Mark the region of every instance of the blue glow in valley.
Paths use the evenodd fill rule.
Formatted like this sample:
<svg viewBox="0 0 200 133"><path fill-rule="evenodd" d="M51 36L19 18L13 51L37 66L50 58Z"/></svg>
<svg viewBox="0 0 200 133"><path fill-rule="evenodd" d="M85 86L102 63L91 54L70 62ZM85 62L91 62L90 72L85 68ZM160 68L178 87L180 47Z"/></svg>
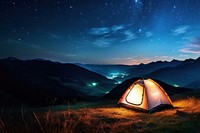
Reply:
<svg viewBox="0 0 200 133"><path fill-rule="evenodd" d="M107 77L109 79L122 78L122 79L130 75L131 74L117 72L112 72L114 73L109 73L109 75L105 77Z"/></svg>

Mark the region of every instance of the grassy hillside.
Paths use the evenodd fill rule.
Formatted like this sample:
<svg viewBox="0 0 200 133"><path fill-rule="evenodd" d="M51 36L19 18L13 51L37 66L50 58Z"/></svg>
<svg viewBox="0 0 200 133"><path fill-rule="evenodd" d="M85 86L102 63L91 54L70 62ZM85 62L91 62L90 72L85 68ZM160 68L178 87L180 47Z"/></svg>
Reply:
<svg viewBox="0 0 200 133"><path fill-rule="evenodd" d="M184 95L180 94L172 97L173 104L175 108L152 113L152 114L145 113L134 110L127 109L120 107L115 107L115 104L108 105L90 108L85 107L78 109L74 110L69 106L64 109L59 111L55 111L47 110L43 112L31 111L24 108L17 111L13 111L1 110L0 117L0 132L5 133L13 132L17 132L24 133L31 132L59 133L63 133L80 132L84 133L95 132L140 132L161 133L159 132L168 133L168 132L173 133L181 132L186 133L190 132L195 133L199 132L200 126L200 93L194 92L196 93L188 93Z"/></svg>

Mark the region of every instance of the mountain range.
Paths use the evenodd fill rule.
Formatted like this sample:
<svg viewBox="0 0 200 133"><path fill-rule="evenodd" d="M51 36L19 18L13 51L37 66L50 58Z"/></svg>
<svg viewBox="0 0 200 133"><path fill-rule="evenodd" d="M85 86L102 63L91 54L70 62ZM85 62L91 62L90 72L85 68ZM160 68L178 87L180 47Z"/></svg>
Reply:
<svg viewBox="0 0 200 133"><path fill-rule="evenodd" d="M200 58L199 58L195 60L193 59L188 59L173 67L168 67L162 68L148 74L147 73L147 77L153 77L153 78L161 80L169 84L186 87L199 88L200 88Z"/></svg>
<svg viewBox="0 0 200 133"><path fill-rule="evenodd" d="M113 65L99 65L81 64L81 66L87 69L98 73L107 77L111 79L117 80L118 82L122 82L128 79L137 77L148 78L153 78L167 83L177 87L177 86L186 87L191 87L196 89L200 88L200 58L196 58L198 59L187 59L183 61L173 60L169 62L167 61L162 61L152 62L148 64L143 64L128 66L130 65L117 65L113 67ZM107 69L106 73L105 69ZM116 74L113 76L111 75Z"/></svg>
<svg viewBox="0 0 200 133"><path fill-rule="evenodd" d="M24 60L20 60L14 57L10 57L5 59L0 59L0 106L5 106L26 104L33 106L48 106L52 105L74 103L78 101L94 101L104 97L119 98L125 89L139 77L142 78L152 78L158 82L166 91L169 95L173 94L191 91L191 89L183 88L184 87L188 87L196 89L200 87L200 58L196 59L188 59L184 61L180 61L174 60L170 62L162 61L154 62L147 64L143 64L130 66L122 65L92 65L80 64L60 63L42 59Z"/></svg>

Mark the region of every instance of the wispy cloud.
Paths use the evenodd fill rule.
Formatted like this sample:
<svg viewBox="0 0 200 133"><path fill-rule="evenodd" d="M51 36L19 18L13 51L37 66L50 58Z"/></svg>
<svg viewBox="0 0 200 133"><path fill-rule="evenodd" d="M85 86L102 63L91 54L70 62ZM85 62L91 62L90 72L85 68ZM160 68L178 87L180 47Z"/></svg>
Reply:
<svg viewBox="0 0 200 133"><path fill-rule="evenodd" d="M22 44L22 41L21 41L14 39L10 39L10 38L5 41L7 44Z"/></svg>
<svg viewBox="0 0 200 133"><path fill-rule="evenodd" d="M78 55L72 54L66 54L66 56L70 57L74 57Z"/></svg>
<svg viewBox="0 0 200 133"><path fill-rule="evenodd" d="M47 34L48 34L50 38L55 39L61 39L63 37L57 34L48 32Z"/></svg>
<svg viewBox="0 0 200 133"><path fill-rule="evenodd" d="M177 28L173 31L173 33L176 37L177 36L181 34L182 34L186 33L189 29L191 27L187 26L181 26Z"/></svg>
<svg viewBox="0 0 200 133"><path fill-rule="evenodd" d="M111 27L111 30L114 32L116 32L120 30L122 30L126 27L123 25L115 25Z"/></svg>
<svg viewBox="0 0 200 133"><path fill-rule="evenodd" d="M110 27L105 27L91 28L88 32L89 34L94 35L101 36L99 35L111 34L113 31L115 33L119 31L124 29L125 27L123 24L121 25L114 25Z"/></svg>
<svg viewBox="0 0 200 133"><path fill-rule="evenodd" d="M113 63L116 64L122 64L133 65L137 65L143 63L145 64L151 62L150 59L146 58L143 58L137 59L134 57L116 57L114 58L113 59Z"/></svg>
<svg viewBox="0 0 200 133"><path fill-rule="evenodd" d="M44 31L43 33L44 37L47 37L49 39L61 39L65 37L61 35L55 33L49 32Z"/></svg>
<svg viewBox="0 0 200 133"><path fill-rule="evenodd" d="M189 48L183 48L178 51L185 53L199 54L200 54L200 48L198 49L194 49L196 50Z"/></svg>
<svg viewBox="0 0 200 133"><path fill-rule="evenodd" d="M92 43L96 46L94 47L104 48L109 47L114 41L114 39L104 38L100 38L98 39L97 39Z"/></svg>
<svg viewBox="0 0 200 133"><path fill-rule="evenodd" d="M200 37L196 37L198 38L193 39L193 41L192 41L187 45L183 48L179 50L180 52L187 53L196 54L200 54Z"/></svg>
<svg viewBox="0 0 200 133"><path fill-rule="evenodd" d="M122 24L118 25L114 25L109 27L102 27L92 28L88 30L88 34L91 35L91 41L96 47L103 48L111 46L112 44L116 44L116 42L125 42L133 40L137 38L138 38L135 33L131 30L129 29L130 27L126 25ZM148 33L149 35L147 36L151 36L152 34L153 33Z"/></svg>
<svg viewBox="0 0 200 133"><path fill-rule="evenodd" d="M194 39L195 41L195 37L191 36L185 36L183 37L182 38L182 39L188 41L193 42Z"/></svg>
<svg viewBox="0 0 200 133"><path fill-rule="evenodd" d="M11 45L16 45L24 47L28 47L36 50L41 50L45 49L40 46L41 45L32 44L19 40L12 39L8 39L4 42L6 42L6 44Z"/></svg>
<svg viewBox="0 0 200 133"><path fill-rule="evenodd" d="M137 38L137 37L131 30L127 30L124 32L125 38L125 39L121 41L123 42L132 40Z"/></svg>
<svg viewBox="0 0 200 133"><path fill-rule="evenodd" d="M145 33L146 37L150 37L154 35L153 34L151 31L149 31Z"/></svg>
<svg viewBox="0 0 200 133"><path fill-rule="evenodd" d="M37 50L43 50L45 49L41 47L41 46L33 44L30 44L29 46Z"/></svg>
<svg viewBox="0 0 200 133"><path fill-rule="evenodd" d="M110 32L110 28L106 27L102 27L100 28L94 28L90 29L88 33L92 35L98 35L98 36L106 34Z"/></svg>
<svg viewBox="0 0 200 133"><path fill-rule="evenodd" d="M60 63L61 62L65 63L66 61L70 62L74 62L74 60L77 56L78 58L78 55L70 53L65 53L57 51L48 50L44 50L46 51L43 51L39 53L36 53L41 56L39 57L46 59L47 56L48 58L49 59L53 61L58 61L58 59Z"/></svg>
<svg viewBox="0 0 200 133"><path fill-rule="evenodd" d="M163 56L156 56L157 59L162 60L169 59L170 57L166 55L161 55Z"/></svg>

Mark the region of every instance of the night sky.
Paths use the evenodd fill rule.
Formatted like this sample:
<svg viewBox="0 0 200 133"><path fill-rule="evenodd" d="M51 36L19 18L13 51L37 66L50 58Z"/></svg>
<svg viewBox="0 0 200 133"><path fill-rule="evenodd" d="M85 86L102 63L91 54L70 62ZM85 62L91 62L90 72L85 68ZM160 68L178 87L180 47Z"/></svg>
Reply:
<svg viewBox="0 0 200 133"><path fill-rule="evenodd" d="M169 61L173 59L177 59L182 60L188 58L196 58L200 56L200 0L0 0L0 58L13 57L24 59L42 58L61 62L99 64L137 64L160 60L165 60Z"/></svg>

